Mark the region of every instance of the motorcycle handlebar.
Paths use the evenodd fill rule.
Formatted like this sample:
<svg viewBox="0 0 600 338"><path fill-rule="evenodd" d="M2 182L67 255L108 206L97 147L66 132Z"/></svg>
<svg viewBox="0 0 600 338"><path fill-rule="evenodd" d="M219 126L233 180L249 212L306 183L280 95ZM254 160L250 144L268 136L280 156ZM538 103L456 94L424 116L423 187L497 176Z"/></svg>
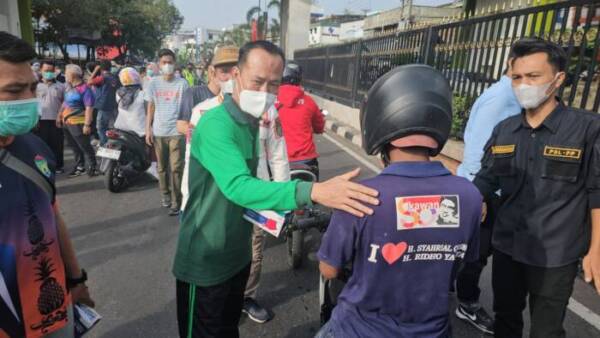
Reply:
<svg viewBox="0 0 600 338"><path fill-rule="evenodd" d="M325 228L329 223L331 216L329 213L325 213L314 216L306 218L300 219L294 222L295 228L299 230L307 229L312 228Z"/></svg>

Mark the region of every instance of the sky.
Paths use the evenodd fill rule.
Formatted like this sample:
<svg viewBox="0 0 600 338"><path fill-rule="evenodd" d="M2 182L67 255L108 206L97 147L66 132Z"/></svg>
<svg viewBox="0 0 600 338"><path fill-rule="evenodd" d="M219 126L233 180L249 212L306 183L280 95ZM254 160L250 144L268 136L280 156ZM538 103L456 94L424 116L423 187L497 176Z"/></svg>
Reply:
<svg viewBox="0 0 600 338"><path fill-rule="evenodd" d="M172 0L184 17L183 29L191 29L197 27L201 27L215 29L220 29L229 27L234 24L246 22L246 13L249 8L257 6L259 1L261 1L264 7L265 0L176 0ZM345 9L360 13L365 9L376 10L385 10L398 7L402 4L402 0L319 0L318 5L324 9L326 15L331 14L342 14ZM451 2L451 0L414 0L414 5L436 5Z"/></svg>

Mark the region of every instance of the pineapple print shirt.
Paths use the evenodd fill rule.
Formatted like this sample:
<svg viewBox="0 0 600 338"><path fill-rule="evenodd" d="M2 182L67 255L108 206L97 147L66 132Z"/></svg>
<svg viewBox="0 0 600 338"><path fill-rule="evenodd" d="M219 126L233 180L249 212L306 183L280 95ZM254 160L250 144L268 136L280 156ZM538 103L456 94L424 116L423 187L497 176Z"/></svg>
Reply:
<svg viewBox="0 0 600 338"><path fill-rule="evenodd" d="M0 165L0 337L40 337L62 328L67 322L67 307L70 301L66 288L64 264L61 258L53 202L38 186L27 178L3 165ZM53 155L44 142L32 134L15 137L14 142L5 148L15 157L28 164L54 185L54 162Z"/></svg>

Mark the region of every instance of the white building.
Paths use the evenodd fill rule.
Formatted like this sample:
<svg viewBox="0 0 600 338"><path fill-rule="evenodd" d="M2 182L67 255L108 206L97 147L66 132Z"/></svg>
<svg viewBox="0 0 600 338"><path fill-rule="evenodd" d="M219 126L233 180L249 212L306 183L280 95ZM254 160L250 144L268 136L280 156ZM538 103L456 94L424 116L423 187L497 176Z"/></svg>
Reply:
<svg viewBox="0 0 600 338"><path fill-rule="evenodd" d="M19 18L19 9L18 0L2 0L0 3L0 31L5 31L9 33L18 37L21 37L21 28Z"/></svg>
<svg viewBox="0 0 600 338"><path fill-rule="evenodd" d="M164 47L175 51L186 47L186 45L196 45L196 30L186 30L184 31L180 31L176 33L169 35L164 39L163 44Z"/></svg>
<svg viewBox="0 0 600 338"><path fill-rule="evenodd" d="M340 41L339 36L340 28L338 27L329 25L327 26L313 25L315 26L311 26L309 37L309 45L330 44L336 43Z"/></svg>
<svg viewBox="0 0 600 338"><path fill-rule="evenodd" d="M332 44L340 42L342 32L341 25L345 23L355 22L355 23L347 26L346 29L346 33L354 35L362 34L362 25L356 22L360 22L364 17L363 15L343 14L345 15L332 15L313 21L310 26L309 33L309 45L313 46L316 45L321 45ZM360 30L359 34L356 30ZM360 29L356 28L361 27Z"/></svg>
<svg viewBox="0 0 600 338"><path fill-rule="evenodd" d="M364 23L364 20L355 21L347 22L340 24L339 33L339 40L344 41L358 39L362 38L364 35L363 27Z"/></svg>

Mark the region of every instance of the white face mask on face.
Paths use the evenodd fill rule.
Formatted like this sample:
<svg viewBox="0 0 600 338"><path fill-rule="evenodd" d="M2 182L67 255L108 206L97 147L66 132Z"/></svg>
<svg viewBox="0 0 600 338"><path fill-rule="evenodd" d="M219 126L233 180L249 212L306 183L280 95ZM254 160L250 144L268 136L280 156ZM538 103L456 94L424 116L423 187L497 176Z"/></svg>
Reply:
<svg viewBox="0 0 600 338"><path fill-rule="evenodd" d="M267 92L248 90L244 89L240 82L240 106L241 110L247 113L256 118L260 118L275 101L277 96ZM241 82L241 73L240 76L240 80Z"/></svg>
<svg viewBox="0 0 600 338"><path fill-rule="evenodd" d="M222 82L220 82L220 86L221 90L222 93L229 94L233 93L234 85L233 79L230 79L230 80Z"/></svg>
<svg viewBox="0 0 600 338"><path fill-rule="evenodd" d="M547 92L557 79L556 76L553 80L548 83L540 85L533 85L521 84L513 88L516 97L521 106L525 109L534 109L538 107L543 103L551 96L553 91L550 93Z"/></svg>
<svg viewBox="0 0 600 338"><path fill-rule="evenodd" d="M160 66L160 68L161 72L166 75L170 75L174 73L175 67L173 64L164 64Z"/></svg>
<svg viewBox="0 0 600 338"><path fill-rule="evenodd" d="M247 90L242 90L240 94L240 107L242 110L256 118L260 118L264 112L266 112L269 107L275 103L276 96L270 93L266 92L255 91Z"/></svg>

